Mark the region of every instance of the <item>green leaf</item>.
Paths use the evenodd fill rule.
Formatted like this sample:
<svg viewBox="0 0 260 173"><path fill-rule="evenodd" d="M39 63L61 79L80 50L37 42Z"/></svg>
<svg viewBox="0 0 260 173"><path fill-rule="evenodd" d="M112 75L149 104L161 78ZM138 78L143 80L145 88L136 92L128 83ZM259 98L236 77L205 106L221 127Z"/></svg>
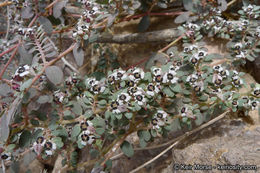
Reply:
<svg viewBox="0 0 260 173"><path fill-rule="evenodd" d="M107 110L105 113L105 119L109 119L109 118L111 115L113 113Z"/></svg>
<svg viewBox="0 0 260 173"><path fill-rule="evenodd" d="M59 149L63 147L64 143L63 145L62 138L60 137L55 137L54 139L53 137L53 142L56 144Z"/></svg>
<svg viewBox="0 0 260 173"><path fill-rule="evenodd" d="M101 100L98 102L100 106L105 106L107 103L107 101L103 99L104 100Z"/></svg>
<svg viewBox="0 0 260 173"><path fill-rule="evenodd" d="M227 90L227 91L232 89L232 86L230 85L228 85L224 87L223 90Z"/></svg>
<svg viewBox="0 0 260 173"><path fill-rule="evenodd" d="M188 11L191 11L193 7L193 1L191 0L183 0L184 9Z"/></svg>
<svg viewBox="0 0 260 173"><path fill-rule="evenodd" d="M31 137L32 135L30 131L26 130L24 130L21 135L19 141L19 147L23 148L29 146L29 145L31 141Z"/></svg>
<svg viewBox="0 0 260 173"><path fill-rule="evenodd" d="M91 74L91 76L97 78L95 79L100 80L105 77L105 74L102 72L95 72Z"/></svg>
<svg viewBox="0 0 260 173"><path fill-rule="evenodd" d="M170 88L169 87L165 87L164 86L163 91L167 96L172 97L174 96L174 94Z"/></svg>
<svg viewBox="0 0 260 173"><path fill-rule="evenodd" d="M31 86L32 80L33 79L30 79L26 81L21 85L20 90L23 91L27 88L29 88L30 84Z"/></svg>
<svg viewBox="0 0 260 173"><path fill-rule="evenodd" d="M250 55L247 55L246 58L250 61L252 62L256 59Z"/></svg>
<svg viewBox="0 0 260 173"><path fill-rule="evenodd" d="M210 100L212 101L216 101L217 99L217 97L211 97Z"/></svg>
<svg viewBox="0 0 260 173"><path fill-rule="evenodd" d="M149 141L151 139L151 135L150 135L149 131L142 131L144 138L145 141Z"/></svg>
<svg viewBox="0 0 260 173"><path fill-rule="evenodd" d="M84 57L84 52L82 48L81 48L79 43L77 43L75 47L73 49L73 54L76 62L78 66L82 66L83 65Z"/></svg>
<svg viewBox="0 0 260 173"><path fill-rule="evenodd" d="M105 131L105 129L103 128L96 128L96 130L97 134L102 135Z"/></svg>
<svg viewBox="0 0 260 173"><path fill-rule="evenodd" d="M9 144L6 149L7 152L12 152L13 150L16 146L15 144Z"/></svg>
<svg viewBox="0 0 260 173"><path fill-rule="evenodd" d="M174 22L177 24L183 23L187 21L189 18L190 14L189 10L188 12L184 12L180 15L175 18Z"/></svg>
<svg viewBox="0 0 260 173"><path fill-rule="evenodd" d="M157 135L157 133L155 129L151 129L150 134L151 132L152 137L156 137Z"/></svg>
<svg viewBox="0 0 260 173"><path fill-rule="evenodd" d="M200 114L196 114L196 117L195 124L198 126L202 124L204 120L203 115L199 113Z"/></svg>
<svg viewBox="0 0 260 173"><path fill-rule="evenodd" d="M77 115L81 115L82 113L82 107L80 106L81 105L76 102L73 102L73 106L71 110L73 110L71 111Z"/></svg>
<svg viewBox="0 0 260 173"><path fill-rule="evenodd" d="M207 106L202 106L200 109L200 110L205 111L209 109L209 107Z"/></svg>
<svg viewBox="0 0 260 173"><path fill-rule="evenodd" d="M128 113L125 113L125 117L128 119L131 119L133 115L134 114L130 112L126 112Z"/></svg>
<svg viewBox="0 0 260 173"><path fill-rule="evenodd" d="M124 141L120 147L124 154L128 157L130 157L134 155L134 151L132 146L128 141Z"/></svg>
<svg viewBox="0 0 260 173"><path fill-rule="evenodd" d="M142 18L139 24L138 25L138 31L140 32L144 32L149 28L150 24L150 18L148 15L143 17Z"/></svg>
<svg viewBox="0 0 260 173"><path fill-rule="evenodd" d="M139 141L141 149L142 148L146 147L147 145L146 141L145 140L140 138Z"/></svg>
<svg viewBox="0 0 260 173"><path fill-rule="evenodd" d="M78 124L74 126L71 133L71 137L73 141L76 141L76 137L80 134L81 130L80 125Z"/></svg>
<svg viewBox="0 0 260 173"><path fill-rule="evenodd" d="M176 84L174 87L174 85L170 85L170 87L172 90L173 91L177 93L181 92L182 90L181 85L180 84Z"/></svg>
<svg viewBox="0 0 260 173"><path fill-rule="evenodd" d="M204 102L208 100L208 96L206 95L201 95L203 96L199 97L199 101L200 101Z"/></svg>
<svg viewBox="0 0 260 173"><path fill-rule="evenodd" d="M183 101L183 103L190 103L192 100L189 98L184 98Z"/></svg>
<svg viewBox="0 0 260 173"><path fill-rule="evenodd" d="M151 72L146 72L144 78L144 80L148 80L146 81L151 82L152 81L152 77Z"/></svg>
<svg viewBox="0 0 260 173"><path fill-rule="evenodd" d="M38 103L43 104L49 102L51 100L49 96L47 95L42 95L44 96L40 96L37 101Z"/></svg>
<svg viewBox="0 0 260 173"><path fill-rule="evenodd" d="M60 84L63 80L63 73L61 69L59 68L61 67L55 66L50 66L46 68L45 72L48 79L55 85Z"/></svg>
<svg viewBox="0 0 260 173"><path fill-rule="evenodd" d="M121 113L119 114L115 114L116 118L119 120L122 118L122 114Z"/></svg>

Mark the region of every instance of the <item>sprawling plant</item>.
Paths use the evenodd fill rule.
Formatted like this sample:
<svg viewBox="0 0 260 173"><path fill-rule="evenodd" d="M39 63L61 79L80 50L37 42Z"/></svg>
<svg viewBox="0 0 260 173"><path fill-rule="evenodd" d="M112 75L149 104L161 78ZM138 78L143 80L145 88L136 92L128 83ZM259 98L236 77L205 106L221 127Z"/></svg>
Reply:
<svg viewBox="0 0 260 173"><path fill-rule="evenodd" d="M165 136L176 127L187 127L198 126L227 110L234 113L242 113L246 116L250 110L259 109L260 85L255 83L247 84L243 77L245 73L240 71L239 67L244 65L248 61L253 61L259 56L260 46L260 29L259 24L260 6L245 4L235 17L227 17L222 14L234 1L229 4L224 0L206 2L183 0L186 12L165 14L180 15L175 19L175 23L183 23L178 28L182 35L156 54L162 59L166 59L166 63L159 66L152 66L147 70L138 67L120 68L115 53L104 44L95 43L102 32L117 23L135 18L143 17L138 27L144 32L149 26L150 20L149 16L160 14L151 12L154 8L161 9L171 8L171 1L153 0L128 0L122 1L118 0L104 1L85 0L73 1L63 0L47 1L16 0L2 2L1 12L5 12L8 18L5 31L0 40L1 59L0 88L1 107L0 132L0 150L3 169L18 160L27 152L34 152L40 160L47 160L61 154L63 160L63 166L70 171L82 169L86 166L98 167L99 172L111 170L112 163L111 158L119 147L128 158L134 155L133 142L128 136L136 132L142 148L150 142L159 137ZM96 49L99 57L97 71L91 75L81 76L78 70L64 58L68 53L73 52L77 66L83 66L85 47ZM207 46L203 41L206 36L228 40L226 45L228 52L224 55L208 53ZM83 148L87 148L92 159L85 162L79 162L78 155ZM65 76L60 66L54 64L60 60L73 71ZM64 48L63 44L67 39L72 45L63 52ZM238 91L243 87L250 88L250 92L242 93ZM182 47L177 47L172 46L179 40L183 41ZM73 12L73 8L79 9Z"/></svg>

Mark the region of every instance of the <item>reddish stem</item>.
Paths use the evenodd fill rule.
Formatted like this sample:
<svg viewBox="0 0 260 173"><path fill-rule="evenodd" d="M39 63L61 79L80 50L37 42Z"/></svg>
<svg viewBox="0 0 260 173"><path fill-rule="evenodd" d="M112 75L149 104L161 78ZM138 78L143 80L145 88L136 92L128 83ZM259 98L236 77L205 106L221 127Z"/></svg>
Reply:
<svg viewBox="0 0 260 173"><path fill-rule="evenodd" d="M36 20L36 19L40 16L36 15L35 16L28 26L29 28L32 27L32 26Z"/></svg>
<svg viewBox="0 0 260 173"><path fill-rule="evenodd" d="M150 57L149 56L141 60L135 64L132 65L126 68L126 70L131 69L129 68L135 67L147 61Z"/></svg>
<svg viewBox="0 0 260 173"><path fill-rule="evenodd" d="M22 42L19 42L16 47L12 55L4 67L0 74L0 79L1 81L2 77L6 70L9 65L15 56L18 50L18 48L21 43Z"/></svg>
<svg viewBox="0 0 260 173"><path fill-rule="evenodd" d="M0 58L1 57L6 54L10 52L14 49L18 47L20 43L17 43L17 44L5 51L0 54Z"/></svg>
<svg viewBox="0 0 260 173"><path fill-rule="evenodd" d="M72 51L76 44L73 44L73 45L68 48L68 49L63 52L56 58L49 62L45 65L44 66L41 72L34 77L31 84L24 92L25 93L29 92L28 91L32 86L40 77L44 72L46 69L48 67L52 65L66 55Z"/></svg>

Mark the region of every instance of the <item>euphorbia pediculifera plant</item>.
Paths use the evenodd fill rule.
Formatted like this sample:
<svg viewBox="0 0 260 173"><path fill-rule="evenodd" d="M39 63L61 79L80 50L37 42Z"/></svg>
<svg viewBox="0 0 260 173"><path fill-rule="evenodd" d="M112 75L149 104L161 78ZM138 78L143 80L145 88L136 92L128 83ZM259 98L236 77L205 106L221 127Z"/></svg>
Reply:
<svg viewBox="0 0 260 173"><path fill-rule="evenodd" d="M8 84L12 86L15 98L23 101L13 104L17 109L14 113L14 118L6 138L1 141L1 159L4 165L19 159L17 158L26 147L45 161L61 154L64 159L64 164L68 165L70 169L83 167L76 156L80 149L89 148L89 154L93 156L95 163L103 165L102 170L107 171L111 168L110 153L114 151L115 146L119 144L123 152L129 157L134 154L132 141L126 137L136 131L139 138L140 147L144 147L155 138L163 136L180 124L182 127L202 124L210 119L215 112L229 110L233 112L244 112L246 116L249 111L259 108L260 84L247 84L243 77L244 73L239 71L238 65L245 64L247 60L253 61L259 51L259 36L260 30L256 23L259 18L259 6L249 5L238 12L242 17L235 21L223 19L220 9L210 7L200 19L184 24L178 28L184 33L182 48L172 47L168 48L165 55L168 59L167 63L160 66L153 66L148 70L136 67L127 69L121 68L108 71L106 77L81 76L77 74L72 74L62 81L63 74L58 66L48 65L50 58L57 54L57 48L51 39L45 35L46 19L40 19L41 27L26 27L22 25L23 20L12 13L15 24L13 29L18 31L20 41L27 44L33 57L32 63L25 62L14 71ZM89 41L93 32L97 32L94 27L99 19L100 14L108 14L117 8L107 8L110 6L118 7L117 1L112 1L109 5L99 4L89 1L79 1L84 5L84 10L70 33L71 38L77 42L77 49L72 52L77 55L82 54L79 46L84 41ZM208 53L207 46L202 41L205 36L214 36L229 40L227 45L228 51L226 56L219 61L214 61L221 56ZM119 7L124 13L131 14L140 7L139 1L126 1ZM1 115L5 116L14 110L11 105L2 104ZM9 10L19 10L19 1L13 3ZM239 93L239 89L243 87L251 88L247 93ZM157 6L164 6L165 1L157 1ZM34 4L26 0L28 8Z"/></svg>

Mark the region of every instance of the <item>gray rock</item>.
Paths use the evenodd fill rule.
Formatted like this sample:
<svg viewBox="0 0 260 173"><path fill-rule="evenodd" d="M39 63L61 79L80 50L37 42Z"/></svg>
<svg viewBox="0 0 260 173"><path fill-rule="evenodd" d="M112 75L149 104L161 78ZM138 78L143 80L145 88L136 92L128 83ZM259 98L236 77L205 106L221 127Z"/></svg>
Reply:
<svg viewBox="0 0 260 173"><path fill-rule="evenodd" d="M195 142L188 141L184 146L179 146L179 149L172 149L172 163L166 168L160 172L166 173L181 172L186 172L188 171L174 171L173 167L177 164L193 165L192 169L187 172L200 172L194 170L194 164L209 165L215 166L220 165L256 165L259 170L260 162L260 138L259 125L252 129L245 130L246 125L242 121L238 120L222 120L214 125L211 129L209 128L203 130L195 136ZM210 170L201 172L221 172L217 168ZM254 171L244 170L241 172L258 172ZM230 171L222 170L222 172L238 172L236 171Z"/></svg>

